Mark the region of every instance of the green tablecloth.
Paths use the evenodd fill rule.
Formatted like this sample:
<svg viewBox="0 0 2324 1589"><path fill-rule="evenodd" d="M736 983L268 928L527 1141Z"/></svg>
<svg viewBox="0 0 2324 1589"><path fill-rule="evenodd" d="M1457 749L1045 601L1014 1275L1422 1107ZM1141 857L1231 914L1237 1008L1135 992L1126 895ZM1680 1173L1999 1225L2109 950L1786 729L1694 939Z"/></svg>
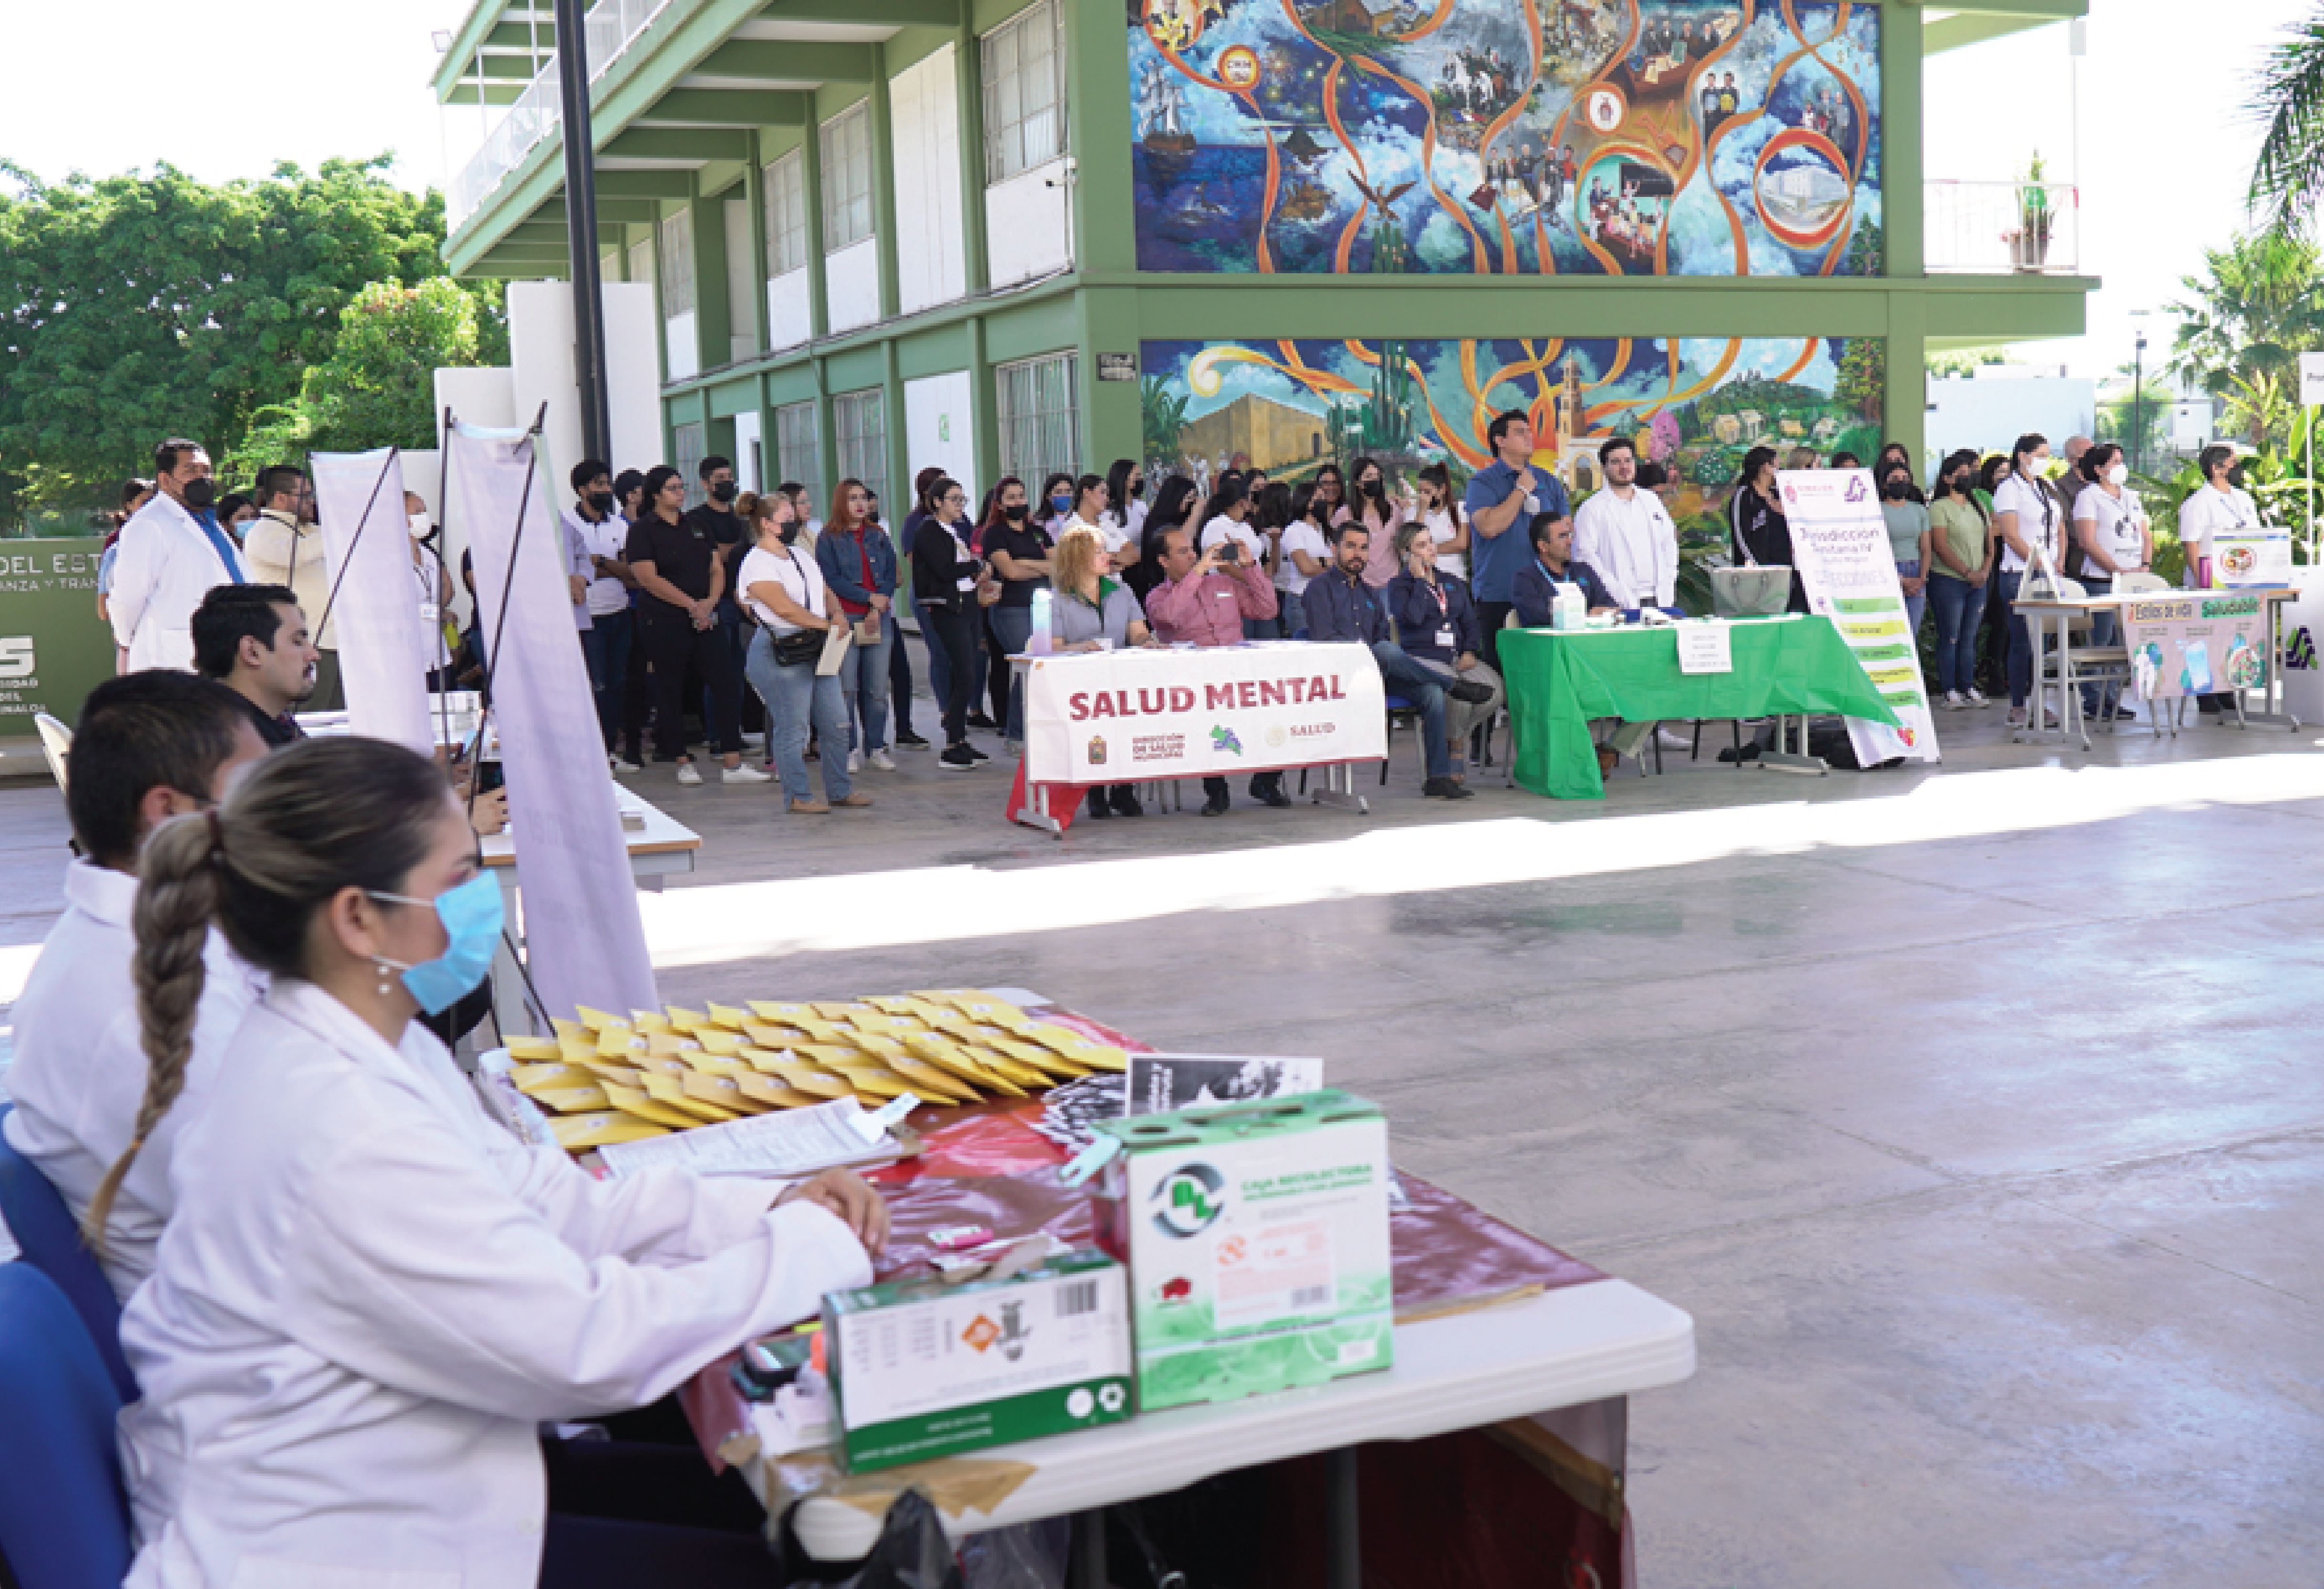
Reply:
<svg viewBox="0 0 2324 1589"><path fill-rule="evenodd" d="M1679 670L1676 633L1669 627L1628 627L1601 631L1508 630L1499 637L1499 654L1514 732L1516 780L1527 790L1562 799L1601 799L1605 791L1590 725L1594 718L1618 717L1630 721L1738 718L1814 712L1838 714L1893 725L1897 722L1828 617L1804 616L1732 622L1730 673L1686 675Z"/></svg>

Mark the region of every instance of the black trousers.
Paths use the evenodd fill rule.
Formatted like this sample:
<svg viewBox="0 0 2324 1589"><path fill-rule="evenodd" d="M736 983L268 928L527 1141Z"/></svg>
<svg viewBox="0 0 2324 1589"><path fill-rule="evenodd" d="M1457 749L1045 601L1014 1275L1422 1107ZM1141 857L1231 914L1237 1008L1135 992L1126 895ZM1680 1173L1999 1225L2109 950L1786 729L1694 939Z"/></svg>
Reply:
<svg viewBox="0 0 2324 1589"><path fill-rule="evenodd" d="M1012 681L1012 672L1006 648L1001 645L992 630L991 615L994 608L983 607L979 609L984 653L987 662L991 719L998 724L1006 725L1009 719Z"/></svg>
<svg viewBox="0 0 2324 1589"><path fill-rule="evenodd" d="M699 672L709 717L705 729L716 753L739 754L742 747L737 722L738 684L725 635L715 623L706 630L696 630L683 613L641 606L641 650L648 656L653 669L654 734L657 756L675 761L687 755L686 682L689 664Z"/></svg>
<svg viewBox="0 0 2324 1589"><path fill-rule="evenodd" d="M1515 610L1513 603L1478 600L1474 603L1478 622L1482 632L1483 661L1497 671L1500 670L1498 641L1510 614Z"/></svg>
<svg viewBox="0 0 2324 1589"><path fill-rule="evenodd" d="M905 736L918 736L911 721L914 680L909 653L900 624L900 616L912 604L899 603L888 615L885 625L895 633L890 648L889 684L892 714L889 737L890 744L899 744Z"/></svg>
<svg viewBox="0 0 2324 1589"><path fill-rule="evenodd" d="M946 744L959 744L966 738L966 716L977 694L979 681L975 669L974 625L980 619L969 610L921 605L920 614L925 639L932 645L941 645L946 657L949 687L946 698L937 703Z"/></svg>
<svg viewBox="0 0 2324 1589"><path fill-rule="evenodd" d="M633 628L622 688L619 736L621 751L629 762L643 763L643 734L650 707L650 661L642 633L646 621L642 603L632 609Z"/></svg>

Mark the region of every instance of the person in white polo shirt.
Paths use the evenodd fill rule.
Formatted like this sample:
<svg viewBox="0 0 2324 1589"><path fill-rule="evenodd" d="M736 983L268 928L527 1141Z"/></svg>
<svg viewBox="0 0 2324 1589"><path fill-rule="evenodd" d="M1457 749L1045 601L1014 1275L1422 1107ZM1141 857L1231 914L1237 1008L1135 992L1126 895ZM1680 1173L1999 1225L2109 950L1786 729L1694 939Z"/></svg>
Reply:
<svg viewBox="0 0 2324 1589"><path fill-rule="evenodd" d="M2009 627L2007 674L2011 700L2008 725L2020 726L2025 723L2034 661L2033 635L2026 620L2015 616L2013 606L2029 567L2044 577L2056 577L2064 530L2063 509L2044 478L2052 455L2045 437L2031 433L2020 437L2013 448L2010 468L1994 491L1994 525L2002 551L1994 596Z"/></svg>
<svg viewBox="0 0 2324 1589"><path fill-rule="evenodd" d="M2241 467L2233 445L2219 442L2203 449L2197 459L2206 483L2190 494L2180 506L2179 535L2187 553L2185 583L2190 587L2208 588L2213 585L2212 539L2217 532L2256 529L2262 522L2255 499L2241 488Z"/></svg>
<svg viewBox="0 0 2324 1589"><path fill-rule="evenodd" d="M1624 609L1674 608L1678 559L1677 533L1667 510L1655 494L1637 486L1637 463L1633 443L1618 436L1602 444L1599 457L1607 486L1582 504L1575 513L1575 559L1596 570L1610 594Z"/></svg>

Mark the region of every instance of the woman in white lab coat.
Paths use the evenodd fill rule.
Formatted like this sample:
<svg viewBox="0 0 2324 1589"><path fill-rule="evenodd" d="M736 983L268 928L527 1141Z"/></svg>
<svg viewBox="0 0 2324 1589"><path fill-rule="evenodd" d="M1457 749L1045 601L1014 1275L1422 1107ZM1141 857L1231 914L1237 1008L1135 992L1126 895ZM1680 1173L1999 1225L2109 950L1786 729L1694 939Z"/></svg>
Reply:
<svg viewBox="0 0 2324 1589"><path fill-rule="evenodd" d="M542 1558L563 1559L545 1502L536 1425L643 1405L743 1343L813 1313L825 1290L867 1283L887 1218L877 1195L850 1176L821 1177L776 1198L763 1186L671 1176L599 1184L552 1150L525 1149L488 1121L444 1049L412 1017L456 998L482 977L500 928L497 885L479 873L473 836L431 763L384 742L343 738L305 741L260 765L215 812L166 825L147 842L136 912L138 1001L152 1067L139 1140L166 1114L181 1084L209 923L275 982L248 1017L172 1160L177 1205L149 1280L124 1311L122 1340L145 1395L122 1416L122 1447L140 1548L131 1585L438 1585L495 1589L595 1579L603 1568L542 1581ZM102 1189L88 1228L103 1230Z"/></svg>

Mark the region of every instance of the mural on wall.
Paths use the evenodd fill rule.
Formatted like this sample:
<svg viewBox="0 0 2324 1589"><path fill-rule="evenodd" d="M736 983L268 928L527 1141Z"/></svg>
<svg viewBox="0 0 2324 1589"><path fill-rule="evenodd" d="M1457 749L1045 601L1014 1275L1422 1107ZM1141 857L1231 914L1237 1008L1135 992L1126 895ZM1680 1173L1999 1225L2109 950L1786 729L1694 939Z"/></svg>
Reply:
<svg viewBox="0 0 2324 1589"><path fill-rule="evenodd" d="M1880 271L1879 10L1863 0L1129 0L1139 265L1151 271L1816 276Z"/></svg>
<svg viewBox="0 0 2324 1589"><path fill-rule="evenodd" d="M1536 439L1536 459L1582 491L1596 488L1597 447L1610 434L1632 435L1672 474L1674 513L1697 512L1733 483L1745 453L1755 445L1876 455L1884 374L1877 338L1560 338L1462 341L1145 342L1142 352L1146 467L1150 478L1183 471L1204 487L1226 468L1259 467L1292 484L1310 477L1319 464L1370 455L1396 475L1443 460L1460 481L1490 459L1485 433L1494 415L1511 408L1527 411Z"/></svg>

